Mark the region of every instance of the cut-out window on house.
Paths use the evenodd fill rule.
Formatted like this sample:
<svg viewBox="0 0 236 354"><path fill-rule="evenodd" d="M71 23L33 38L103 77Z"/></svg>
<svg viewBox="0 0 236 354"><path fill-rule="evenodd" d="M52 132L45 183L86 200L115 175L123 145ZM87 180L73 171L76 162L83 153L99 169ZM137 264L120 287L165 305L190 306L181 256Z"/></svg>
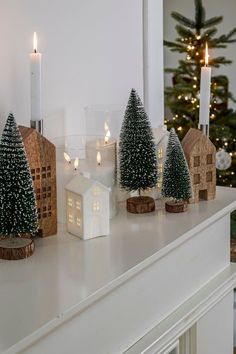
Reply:
<svg viewBox="0 0 236 354"><path fill-rule="evenodd" d="M194 167L196 167L200 166L200 156L194 156Z"/></svg>
<svg viewBox="0 0 236 354"><path fill-rule="evenodd" d="M78 225L80 228L81 224L81 219L77 217L76 220L77 227Z"/></svg>
<svg viewBox="0 0 236 354"><path fill-rule="evenodd" d="M42 167L42 171L45 172L46 171L46 167Z"/></svg>
<svg viewBox="0 0 236 354"><path fill-rule="evenodd" d="M158 148L158 157L159 159L163 158L163 149L162 148Z"/></svg>
<svg viewBox="0 0 236 354"><path fill-rule="evenodd" d="M77 200L76 203L75 207L76 207L77 210L81 210L81 202Z"/></svg>
<svg viewBox="0 0 236 354"><path fill-rule="evenodd" d="M72 198L68 198L68 201L67 202L69 207L72 207L73 205L73 199Z"/></svg>
<svg viewBox="0 0 236 354"><path fill-rule="evenodd" d="M207 163L208 165L213 163L213 161L212 154L207 154Z"/></svg>
<svg viewBox="0 0 236 354"><path fill-rule="evenodd" d="M213 178L212 172L210 171L206 173L206 181L208 182L212 182Z"/></svg>
<svg viewBox="0 0 236 354"><path fill-rule="evenodd" d="M194 174L194 176L193 180L194 184L200 184L200 174Z"/></svg>
<svg viewBox="0 0 236 354"><path fill-rule="evenodd" d="M69 213L68 218L69 223L73 223L73 216L74 215L70 214Z"/></svg>
<svg viewBox="0 0 236 354"><path fill-rule="evenodd" d="M100 209L100 203L98 202L94 202L93 205L93 211L98 212Z"/></svg>

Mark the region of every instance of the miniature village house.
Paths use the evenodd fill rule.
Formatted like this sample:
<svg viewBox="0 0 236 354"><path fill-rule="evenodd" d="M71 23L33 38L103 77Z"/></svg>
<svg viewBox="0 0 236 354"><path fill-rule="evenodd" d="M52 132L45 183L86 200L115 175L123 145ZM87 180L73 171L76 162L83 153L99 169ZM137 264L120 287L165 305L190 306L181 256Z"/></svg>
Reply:
<svg viewBox="0 0 236 354"><path fill-rule="evenodd" d="M88 239L109 234L110 230L109 196L110 189L98 182L87 178L81 175L76 175L69 183L66 187L67 218L67 228L70 233L83 239Z"/></svg>
<svg viewBox="0 0 236 354"><path fill-rule="evenodd" d="M46 237L57 233L57 208L56 185L56 155L55 146L37 131L31 128L20 126L19 128L22 135L32 175L37 203L38 220L39 226L39 236Z"/></svg>
<svg viewBox="0 0 236 354"><path fill-rule="evenodd" d="M158 198L159 196L160 198L160 191L162 184L162 176L163 172L165 155L169 137L169 131L167 131L167 127L168 126L165 125L161 126L157 127L159 128L153 128L153 132L156 149L157 164L158 168L159 179L157 185Z"/></svg>
<svg viewBox="0 0 236 354"><path fill-rule="evenodd" d="M216 188L216 170L215 163L216 149L215 147L208 137L199 130L191 128L187 133L184 138L182 142L182 146L188 163L191 176L192 180L193 190L193 197L189 202L197 202L201 199L207 200L211 200L215 198Z"/></svg>
<svg viewBox="0 0 236 354"><path fill-rule="evenodd" d="M158 176L159 176L157 184L155 188L142 192L142 195L146 196L150 196L154 198L154 199L158 199L161 198L162 176L163 175L164 163L169 136L169 132L166 125L162 125L157 128L153 128L152 130L154 138L156 153L157 162Z"/></svg>

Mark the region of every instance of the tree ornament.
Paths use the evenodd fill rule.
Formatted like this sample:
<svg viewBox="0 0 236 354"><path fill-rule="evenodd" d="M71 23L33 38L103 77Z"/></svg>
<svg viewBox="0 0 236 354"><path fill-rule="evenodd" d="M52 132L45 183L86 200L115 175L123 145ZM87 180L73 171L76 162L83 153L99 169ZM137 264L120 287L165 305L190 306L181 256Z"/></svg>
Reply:
<svg viewBox="0 0 236 354"><path fill-rule="evenodd" d="M192 190L191 179L186 159L180 142L174 128L171 128L170 134L166 152L166 157L164 166L162 188L162 196L167 197L172 199L172 201L166 203L166 210L170 212L184 212L187 208L187 201L191 198L192 194Z"/></svg>
<svg viewBox="0 0 236 354"><path fill-rule="evenodd" d="M223 149L220 149L216 154L216 168L221 171L226 170L229 168L230 168L232 162L232 158L230 154Z"/></svg>
<svg viewBox="0 0 236 354"><path fill-rule="evenodd" d="M21 135L12 113L10 113L7 120L0 143L0 235L5 236L10 236L12 241L15 242L14 239L25 234L34 234L37 230L38 226L37 221L37 215L35 195L33 187L32 179L24 146ZM17 243L19 246L20 243L17 238ZM28 243L24 241L23 244Z"/></svg>
<svg viewBox="0 0 236 354"><path fill-rule="evenodd" d="M132 207L129 211L139 213L151 211L155 210L155 205L154 200L150 201L149 197L141 197L140 192L149 188L153 188L156 186L158 178L156 153L154 139L150 123L141 101L138 95L134 89L132 89L130 95L121 129L119 146L120 172L120 186L129 192L138 191L139 197L132 197L137 199L135 205L148 203L149 207L133 208L133 202ZM127 202L127 208L129 209L130 201L130 197Z"/></svg>

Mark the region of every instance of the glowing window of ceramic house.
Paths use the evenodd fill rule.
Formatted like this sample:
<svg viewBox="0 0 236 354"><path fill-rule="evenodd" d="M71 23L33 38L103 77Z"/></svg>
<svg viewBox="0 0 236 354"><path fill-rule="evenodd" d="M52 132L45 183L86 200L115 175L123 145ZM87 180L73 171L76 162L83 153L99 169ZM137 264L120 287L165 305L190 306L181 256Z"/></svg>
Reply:
<svg viewBox="0 0 236 354"><path fill-rule="evenodd" d="M69 223L74 223L74 219L72 214L69 213L68 215L68 219Z"/></svg>
<svg viewBox="0 0 236 354"><path fill-rule="evenodd" d="M81 210L81 201L80 200L76 200L75 207L77 210Z"/></svg>
<svg viewBox="0 0 236 354"><path fill-rule="evenodd" d="M68 201L67 199L68 205L69 207L73 207L73 199L70 197L68 197Z"/></svg>
<svg viewBox="0 0 236 354"><path fill-rule="evenodd" d="M81 220L78 216L76 219L76 222L77 226L81 227Z"/></svg>
<svg viewBox="0 0 236 354"><path fill-rule="evenodd" d="M162 148L158 148L158 157L159 159L163 158L163 149Z"/></svg>
<svg viewBox="0 0 236 354"><path fill-rule="evenodd" d="M99 196L101 193L101 189L97 186L96 185L93 189L93 195L95 196Z"/></svg>
<svg viewBox="0 0 236 354"><path fill-rule="evenodd" d="M97 201L98 202L94 202L93 205L93 211L96 212L100 211L100 203Z"/></svg>

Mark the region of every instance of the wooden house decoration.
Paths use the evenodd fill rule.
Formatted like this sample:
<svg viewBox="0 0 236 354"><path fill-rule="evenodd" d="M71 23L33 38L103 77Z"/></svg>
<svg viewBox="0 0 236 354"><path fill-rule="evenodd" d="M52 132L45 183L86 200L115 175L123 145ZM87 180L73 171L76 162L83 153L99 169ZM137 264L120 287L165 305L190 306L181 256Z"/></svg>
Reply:
<svg viewBox="0 0 236 354"><path fill-rule="evenodd" d="M85 240L101 236L108 235L110 232L109 197L110 189L98 182L80 175L76 175L69 183L66 187L67 218L67 224L68 232Z"/></svg>
<svg viewBox="0 0 236 354"><path fill-rule="evenodd" d="M19 128L22 135L31 171L36 196L39 227L39 236L44 237L53 235L57 233L57 203L56 180L56 150L54 145L43 136L35 129L21 126Z"/></svg>
<svg viewBox="0 0 236 354"><path fill-rule="evenodd" d="M193 203L199 202L200 199L211 200L215 198L216 188L216 170L215 163L216 149L215 147L208 137L199 130L190 128L182 141L182 145L188 164L192 180L193 190L193 198L189 201Z"/></svg>

